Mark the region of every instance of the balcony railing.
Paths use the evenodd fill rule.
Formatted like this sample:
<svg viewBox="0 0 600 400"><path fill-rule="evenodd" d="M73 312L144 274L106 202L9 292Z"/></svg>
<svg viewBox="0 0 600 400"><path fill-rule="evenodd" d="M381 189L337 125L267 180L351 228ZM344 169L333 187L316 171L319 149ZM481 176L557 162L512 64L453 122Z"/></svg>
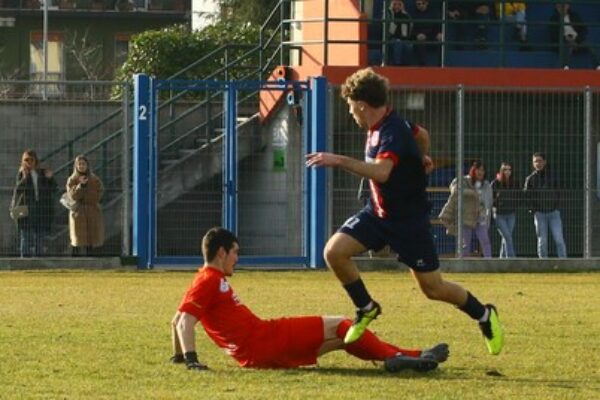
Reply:
<svg viewBox="0 0 600 400"><path fill-rule="evenodd" d="M125 12L189 12L191 9L191 0L49 0L48 9L52 11L102 11ZM44 6L43 1L37 0L0 0L0 10L9 10L20 11L43 10Z"/></svg>

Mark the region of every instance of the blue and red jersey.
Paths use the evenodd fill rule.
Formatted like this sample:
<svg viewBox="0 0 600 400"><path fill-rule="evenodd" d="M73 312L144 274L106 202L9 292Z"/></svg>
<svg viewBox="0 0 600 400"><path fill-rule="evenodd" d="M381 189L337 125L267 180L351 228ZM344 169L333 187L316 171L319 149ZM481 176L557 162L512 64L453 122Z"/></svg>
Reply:
<svg viewBox="0 0 600 400"><path fill-rule="evenodd" d="M378 183L373 180L369 180L371 195L366 208L374 215L384 219L396 219L428 213L430 208L426 193L427 177L422 162L422 156L415 139L419 127L400 117L393 110L388 109L384 117L369 129L365 148L365 162L373 162L377 159L390 159L393 163L393 168L387 181L383 183Z"/></svg>

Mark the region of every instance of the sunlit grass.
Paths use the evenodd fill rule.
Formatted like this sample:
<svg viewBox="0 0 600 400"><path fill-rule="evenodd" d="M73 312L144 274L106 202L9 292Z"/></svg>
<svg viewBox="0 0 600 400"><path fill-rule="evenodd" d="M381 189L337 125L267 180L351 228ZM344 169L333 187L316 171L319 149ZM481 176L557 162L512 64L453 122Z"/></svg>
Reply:
<svg viewBox="0 0 600 400"><path fill-rule="evenodd" d="M597 398L600 391L600 274L446 274L447 278L463 284L483 301L496 303L507 332L505 351L498 357L488 356L475 323L460 312L445 304L429 301L419 291L407 272L367 272L363 276L372 295L383 305L384 314L371 326L381 338L403 346L420 347L447 340L451 347L451 358L438 370L424 375L408 371L395 375L385 373L381 368L339 352L325 355L317 368L282 371L241 369L200 331L197 340L200 359L212 368L207 372L190 372L166 362L171 355L169 321L194 272L119 272L111 271L39 272L0 272L0 398L93 398L168 399L172 398L317 399L392 399L534 399ZM340 315L353 313L353 309L342 288L329 272L262 272L240 271L230 280L241 300L262 317L316 314Z"/></svg>

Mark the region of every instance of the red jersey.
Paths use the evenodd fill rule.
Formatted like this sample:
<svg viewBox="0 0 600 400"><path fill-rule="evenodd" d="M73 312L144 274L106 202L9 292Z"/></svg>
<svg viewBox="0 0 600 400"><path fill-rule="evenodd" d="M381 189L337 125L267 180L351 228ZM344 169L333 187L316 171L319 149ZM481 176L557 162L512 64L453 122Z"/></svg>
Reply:
<svg viewBox="0 0 600 400"><path fill-rule="evenodd" d="M179 307L179 311L188 313L196 317L202 324L207 333L217 345L236 358L243 352L251 333L257 330L259 325L265 322L251 312L249 308L243 305L229 284L223 272L211 267L202 267L197 273L191 286L186 293Z"/></svg>
<svg viewBox="0 0 600 400"><path fill-rule="evenodd" d="M260 319L246 306L242 304L222 272L212 267L202 267L197 273L190 288L186 292L177 310L193 315L200 321L208 335L215 343L238 361L241 366L263 368L286 368L315 364L319 348L323 340L323 323L321 317L302 317L267 320Z"/></svg>

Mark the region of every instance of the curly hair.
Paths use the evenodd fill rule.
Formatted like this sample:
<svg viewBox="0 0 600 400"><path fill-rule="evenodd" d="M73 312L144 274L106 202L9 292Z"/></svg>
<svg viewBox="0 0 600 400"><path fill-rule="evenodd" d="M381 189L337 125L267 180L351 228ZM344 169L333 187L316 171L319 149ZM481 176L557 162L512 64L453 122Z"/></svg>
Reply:
<svg viewBox="0 0 600 400"><path fill-rule="evenodd" d="M342 86L341 95L342 99L350 99L354 101L362 101L375 108L387 105L389 85L388 79L383 76L376 73L370 67L357 71L348 77Z"/></svg>

